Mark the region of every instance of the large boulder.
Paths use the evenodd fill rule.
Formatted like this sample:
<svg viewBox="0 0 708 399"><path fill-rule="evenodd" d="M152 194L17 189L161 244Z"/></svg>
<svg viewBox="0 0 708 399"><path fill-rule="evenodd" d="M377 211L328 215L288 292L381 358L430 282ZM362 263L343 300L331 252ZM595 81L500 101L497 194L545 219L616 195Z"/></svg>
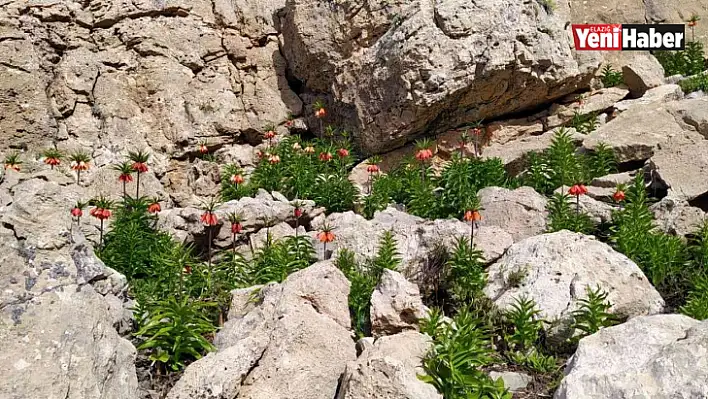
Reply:
<svg viewBox="0 0 708 399"><path fill-rule="evenodd" d="M637 317L621 325L605 329L581 340L577 350L564 371L566 375L555 394L554 399L626 398L685 399L708 397L708 322L699 322L688 317L674 314Z"/></svg>
<svg viewBox="0 0 708 399"><path fill-rule="evenodd" d="M623 82L628 86L631 96L640 97L645 94L648 90L664 84L664 69L653 55L644 53L636 54L633 61L622 67Z"/></svg>
<svg viewBox="0 0 708 399"><path fill-rule="evenodd" d="M419 330L418 322L427 316L427 309L423 304L418 286L406 280L404 276L397 272L385 269L379 283L373 293L371 299L371 314L372 334L376 337L384 335L391 335L408 330Z"/></svg>
<svg viewBox="0 0 708 399"><path fill-rule="evenodd" d="M583 142L583 148L590 150L595 150L599 144L603 143L613 150L618 162L644 161L652 157L658 148L670 141L679 142L685 142L684 127L678 123L672 113L662 104L653 103L644 105L637 105L629 109L588 135ZM651 114L651 118L646 117Z"/></svg>
<svg viewBox="0 0 708 399"><path fill-rule="evenodd" d="M515 241L520 240L543 233L546 229L546 213L547 199L530 187L523 187L513 190L497 187L488 187L477 192L480 202L482 219L479 226L498 226L510 232Z"/></svg>
<svg viewBox="0 0 708 399"><path fill-rule="evenodd" d="M673 140L667 143L657 150L648 162L646 168L652 175L653 187L668 190L668 195L681 200L691 201L708 194L708 182L705 177L708 173L708 140L695 133L689 137L688 133L683 140L677 141Z"/></svg>
<svg viewBox="0 0 708 399"><path fill-rule="evenodd" d="M379 152L399 146L426 131L442 131L475 120L488 119L534 107L587 86L600 63L594 54L584 54L583 62L576 60L561 20L557 18L537 2L523 2L508 0L486 0L473 3L455 0L393 2L377 0L363 9L357 1L346 0L333 3L310 0L290 0L282 16L283 50L294 75L312 93L330 93L332 121L350 122L365 150Z"/></svg>
<svg viewBox="0 0 708 399"><path fill-rule="evenodd" d="M349 283L342 273L330 262L320 262L291 275L282 284L272 283L263 287L235 291L228 321L215 340L218 350L189 365L184 374L167 396L171 399L201 398L206 399L237 398L260 399L330 399L335 397L339 379L349 361L355 360L356 353L351 331L348 306Z"/></svg>
<svg viewBox="0 0 708 399"><path fill-rule="evenodd" d="M571 313L578 307L580 299L586 298L586 288L594 289L598 286L608 293L608 300L612 305L611 312L621 317L628 317L658 313L664 309L664 301L634 262L605 244L591 237L563 230L526 239L513 245L502 258L488 269L488 283L483 292L501 308L506 310L518 299L524 296L534 300L543 318L557 325L550 333L553 337L564 338L571 336L574 332L566 327L572 319Z"/></svg>
<svg viewBox="0 0 708 399"><path fill-rule="evenodd" d="M421 360L429 349L432 343L428 336L412 331L408 331L398 334L379 338L370 346L365 349L357 360L348 364L342 379L341 387L336 399L443 399L432 385L422 382L417 376L423 374Z"/></svg>
<svg viewBox="0 0 708 399"><path fill-rule="evenodd" d="M689 99L670 103L670 106L672 110L682 118L684 122L694 127L698 133L699 133L708 140L708 97L701 98Z"/></svg>
<svg viewBox="0 0 708 399"><path fill-rule="evenodd" d="M400 271L409 276L416 275L426 264L428 256L435 247L440 244L449 249L453 248L458 238L469 237L471 229L469 224L453 219L426 220L389 207L383 211L377 212L372 220L367 220L360 215L350 212L330 214L326 219L327 223L334 228L335 241L327 245L327 251L332 251L335 258L338 251L344 248L354 251L360 261L375 256L378 249L380 239L385 231L392 231L402 263ZM511 235L498 226L481 226L475 230L474 245L481 250L486 261L490 262L500 257L513 241ZM317 230L308 233L312 237L318 257L323 255L323 244L316 239ZM312 220L312 225L316 230L325 220L323 215Z"/></svg>
<svg viewBox="0 0 708 399"><path fill-rule="evenodd" d="M699 208L691 206L687 201L678 199L670 196L667 196L651 206L650 209L653 213L655 218L655 223L659 229L669 234L674 234L680 236L684 236L696 233L706 220L705 212Z"/></svg>

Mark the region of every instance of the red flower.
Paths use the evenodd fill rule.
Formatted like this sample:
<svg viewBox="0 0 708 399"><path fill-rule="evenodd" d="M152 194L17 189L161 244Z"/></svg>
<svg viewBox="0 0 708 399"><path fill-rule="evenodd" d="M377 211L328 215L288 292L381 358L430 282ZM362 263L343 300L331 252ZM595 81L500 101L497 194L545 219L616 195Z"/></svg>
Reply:
<svg viewBox="0 0 708 399"><path fill-rule="evenodd" d="M185 265L183 269L183 273L186 274L190 275L192 274L192 270L191 266L187 265Z"/></svg>
<svg viewBox="0 0 708 399"><path fill-rule="evenodd" d="M315 152L315 151L314 147L310 146L306 146L303 151L306 153L311 154Z"/></svg>
<svg viewBox="0 0 708 399"><path fill-rule="evenodd" d="M580 184L576 184L571 187L568 192L570 195L577 196L587 194L588 190L587 189L584 185Z"/></svg>
<svg viewBox="0 0 708 399"><path fill-rule="evenodd" d="M71 210L71 215L74 217L81 217L83 216L83 212L81 208L76 207L72 209Z"/></svg>
<svg viewBox="0 0 708 399"><path fill-rule="evenodd" d="M296 218L300 218L303 214L303 210L301 208L297 207L294 210L294 215Z"/></svg>
<svg viewBox="0 0 708 399"><path fill-rule="evenodd" d="M619 202L624 201L626 197L624 192L621 190L617 190L613 195L613 199L617 202Z"/></svg>
<svg viewBox="0 0 708 399"><path fill-rule="evenodd" d="M233 174L230 179L231 183L236 184L241 184L244 182L244 178L243 177L241 174Z"/></svg>
<svg viewBox="0 0 708 399"><path fill-rule="evenodd" d="M323 118L326 116L326 112L325 108L320 108L315 111L315 117L319 119Z"/></svg>
<svg viewBox="0 0 708 399"><path fill-rule="evenodd" d="M328 152L323 152L319 154L319 159L322 161L326 162L332 160L333 158L332 154Z"/></svg>
<svg viewBox="0 0 708 399"><path fill-rule="evenodd" d="M284 125L288 128L292 127L293 123L293 121L291 120L287 120Z"/></svg>
<svg viewBox="0 0 708 399"><path fill-rule="evenodd" d="M689 27L693 27L697 26L697 21L691 20L693 21L689 21L688 24Z"/></svg>
<svg viewBox="0 0 708 399"><path fill-rule="evenodd" d="M154 201L149 205L147 210L148 210L149 213L156 213L161 212L161 207L159 203L160 202Z"/></svg>
<svg viewBox="0 0 708 399"><path fill-rule="evenodd" d="M133 179L131 175L129 174L120 174L118 180L122 182L128 183L133 181Z"/></svg>
<svg viewBox="0 0 708 399"><path fill-rule="evenodd" d="M476 135L480 135L482 133L481 129L477 128L474 128L471 130L472 134Z"/></svg>
<svg viewBox="0 0 708 399"><path fill-rule="evenodd" d="M280 157L277 155L271 155L268 160L270 164L276 164L280 162Z"/></svg>
<svg viewBox="0 0 708 399"><path fill-rule="evenodd" d="M258 158L258 159L262 159L266 156L265 155L261 150L258 150L256 154Z"/></svg>
<svg viewBox="0 0 708 399"><path fill-rule="evenodd" d="M373 164L367 166L367 172L371 174L380 172L380 169L378 165Z"/></svg>
<svg viewBox="0 0 708 399"><path fill-rule="evenodd" d="M428 149L422 149L418 151L417 152L415 156L416 159L422 162L427 160L433 157L433 155L432 150Z"/></svg>
<svg viewBox="0 0 708 399"><path fill-rule="evenodd" d="M276 132L273 130L269 130L264 133L264 137L269 140L274 138L276 136Z"/></svg>
<svg viewBox="0 0 708 399"><path fill-rule="evenodd" d="M6 163L4 166L5 169L11 169L17 172L20 172L21 168L19 164L12 164Z"/></svg>
<svg viewBox="0 0 708 399"><path fill-rule="evenodd" d="M218 224L218 220L216 214L210 211L205 211L201 216L200 220L206 225L209 226L214 226Z"/></svg>
<svg viewBox="0 0 708 399"><path fill-rule="evenodd" d="M72 170L81 171L85 171L89 169L89 163L84 161L78 161L80 162L73 161L71 164L71 168Z"/></svg>
<svg viewBox="0 0 708 399"><path fill-rule="evenodd" d="M51 166L58 166L60 163L60 159L56 158L45 158L44 163Z"/></svg>
<svg viewBox="0 0 708 399"><path fill-rule="evenodd" d="M464 215L464 220L472 222L476 221L480 221L482 219L480 213L476 210L467 210Z"/></svg>
<svg viewBox="0 0 708 399"><path fill-rule="evenodd" d="M231 226L231 230L232 234L238 234L242 232L243 226L241 223L233 223Z"/></svg>
<svg viewBox="0 0 708 399"><path fill-rule="evenodd" d="M148 170L146 163L140 162L136 162L132 164L132 169L137 172L140 173L146 173Z"/></svg>
<svg viewBox="0 0 708 399"><path fill-rule="evenodd" d="M336 236L330 231L323 231L319 233L318 232L317 238L318 238L320 242L325 243L333 242L335 240Z"/></svg>
<svg viewBox="0 0 708 399"><path fill-rule="evenodd" d="M110 218L112 213L109 209L99 208L93 208L90 212L91 216L95 217L97 219L101 220L105 220Z"/></svg>
<svg viewBox="0 0 708 399"><path fill-rule="evenodd" d="M199 151L200 153L205 154L209 152L207 145L202 143L202 144L199 145Z"/></svg>
<svg viewBox="0 0 708 399"><path fill-rule="evenodd" d="M341 149L337 150L337 153L340 158L343 158L349 156L349 152L348 150L344 148L339 148Z"/></svg>

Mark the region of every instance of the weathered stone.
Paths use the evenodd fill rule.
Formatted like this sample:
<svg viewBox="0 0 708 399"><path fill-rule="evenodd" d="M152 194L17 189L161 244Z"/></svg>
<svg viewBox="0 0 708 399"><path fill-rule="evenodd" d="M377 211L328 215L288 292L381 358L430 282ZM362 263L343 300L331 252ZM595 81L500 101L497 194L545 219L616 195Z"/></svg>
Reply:
<svg viewBox="0 0 708 399"><path fill-rule="evenodd" d="M330 122L346 122L357 131L359 140L366 150L379 152L399 146L432 127L439 132L476 120L487 119L530 108L587 86L599 64L597 55L587 53L581 62L574 58L561 21L534 2L522 3L504 0L488 0L474 4L455 0L432 2L418 0L393 4L380 2L353 16L341 11L358 8L353 1L338 2L337 7L311 0L298 0L287 3L283 17L283 48L293 72L311 91L332 93ZM490 24L493 15L504 15L502 26Z"/></svg>
<svg viewBox="0 0 708 399"><path fill-rule="evenodd" d="M708 173L708 141L701 136L688 138L679 142L673 140L663 145L653 155L646 165L646 169L652 173L654 187L668 189L668 194L678 199L691 201L708 193L708 182L705 177Z"/></svg>
<svg viewBox="0 0 708 399"><path fill-rule="evenodd" d="M664 69L653 55L644 53L636 55L631 62L622 67L623 81L628 87L632 96L636 97L640 97L645 94L647 90L664 84Z"/></svg>
<svg viewBox="0 0 708 399"><path fill-rule="evenodd" d="M593 179L590 184L592 186L602 188L616 188L617 186L622 184L627 185L633 181L634 177L634 172L625 172L621 173L617 173L604 176Z"/></svg>
<svg viewBox="0 0 708 399"><path fill-rule="evenodd" d="M708 98L702 97L674 102L670 104L670 108L678 114L682 118L684 122L692 126L703 136L708 140Z"/></svg>
<svg viewBox="0 0 708 399"><path fill-rule="evenodd" d="M430 221L390 208L376 213L371 221L351 212L330 214L326 220L334 229L335 241L327 245L327 251L333 251L333 258L340 249L345 248L354 251L360 260L373 257L377 252L379 241L385 231L392 231L401 260L400 271L409 277L417 274L424 265L429 254L438 243L452 249L459 237L469 237L471 230L469 224L454 219L441 219ZM496 226L481 226L475 230L475 246L481 251L488 263L498 258L512 242L511 234ZM317 231L312 231L308 233L312 238L318 256L323 256L323 244L316 240ZM325 217L321 216L312 220L312 225L316 230L322 223Z"/></svg>
<svg viewBox="0 0 708 399"><path fill-rule="evenodd" d="M219 349L187 367L185 373L168 395L169 399L237 397L241 398L302 399L330 399L335 396L338 380L344 371L346 363L355 359L355 346L351 338L348 304L349 283L342 273L330 262L320 262L291 275L281 284L272 283L259 289L239 292L235 305L240 308L230 313L230 319L219 333L216 341ZM250 298L257 296L255 303Z"/></svg>
<svg viewBox="0 0 708 399"><path fill-rule="evenodd" d="M591 92L589 95L584 96L581 101L571 105L553 105L549 111L551 115L547 117L546 125L551 128L560 126L572 120L576 114L581 115L598 114L612 108L614 104L625 98L630 91L620 87L610 87Z"/></svg>
<svg viewBox="0 0 708 399"><path fill-rule="evenodd" d="M582 234L561 231L529 238L513 245L502 258L488 269L488 284L483 292L504 310L508 308L523 295L534 300L544 319L557 323L558 327L548 332L553 339L570 337L574 331L565 331L565 325L572 319L571 312L577 308L579 299L586 298L586 286L594 289L597 285L608 293L608 300L612 305L611 312L620 316L630 317L662 312L665 302L647 279L637 265L625 256L616 252L608 245Z"/></svg>
<svg viewBox="0 0 708 399"><path fill-rule="evenodd" d="M417 332L408 331L395 335L382 337L378 339L364 350L357 360L348 364L342 379L342 384L336 399L443 399L432 385L423 382L416 376L424 374L421 365L421 360L425 355L431 344L430 338Z"/></svg>
<svg viewBox="0 0 708 399"><path fill-rule="evenodd" d="M494 380L501 378L504 382L505 387L511 392L523 390L533 381L533 378L527 374L518 372L499 372L493 371L489 373L490 378Z"/></svg>
<svg viewBox="0 0 708 399"><path fill-rule="evenodd" d="M650 105L650 104L654 105L683 99L684 94L680 86L673 84L667 84L656 87L645 92L643 96L637 99L624 100L617 103L613 106L620 112L624 112L636 106Z"/></svg>
<svg viewBox="0 0 708 399"><path fill-rule="evenodd" d="M655 217L655 223L661 230L667 233L682 236L695 233L703 224L706 219L705 212L699 208L690 206L686 201L667 196L657 203L651 206L650 209L653 213Z"/></svg>
<svg viewBox="0 0 708 399"><path fill-rule="evenodd" d="M699 322L683 315L672 314L637 317L623 324L602 330L581 340L577 350L566 368L565 376L555 394L554 399L567 399L635 397L665 399L674 398L688 399L708 396L708 366L706 354L708 350L708 322Z"/></svg>
<svg viewBox="0 0 708 399"><path fill-rule="evenodd" d="M386 335L393 335L403 331L419 329L419 321L427 317L427 309L422 302L419 289L417 285L406 280L404 276L395 271L385 270L378 285L372 295L371 302L371 321L372 333L374 337Z"/></svg>
<svg viewBox="0 0 708 399"><path fill-rule="evenodd" d="M546 230L546 213L547 199L528 186L512 190L496 187L487 187L478 192L480 203L482 218L479 226L499 226L510 232L515 241L540 234Z"/></svg>

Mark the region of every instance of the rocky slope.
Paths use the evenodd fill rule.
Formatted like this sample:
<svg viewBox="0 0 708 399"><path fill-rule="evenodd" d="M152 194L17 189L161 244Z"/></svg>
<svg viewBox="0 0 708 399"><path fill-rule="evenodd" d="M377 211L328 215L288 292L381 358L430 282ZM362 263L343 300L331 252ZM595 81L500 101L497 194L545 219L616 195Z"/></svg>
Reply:
<svg viewBox="0 0 708 399"><path fill-rule="evenodd" d="M683 0L668 5L654 1L615 1L610 5L560 0L555 10L533 0L436 1L270 0L0 0L0 155L20 151L22 171L3 170L0 185L0 397L67 399L210 398L441 399L433 385L422 382L422 359L435 342L420 331L430 293L418 287L438 260L430 258L440 246L454 248L456 239L470 235L469 224L455 219L427 220L391 206L368 219L353 211L330 213L308 200L297 208L279 192L264 192L220 205L212 242L217 251L231 247L231 230L224 218L232 211L244 213L242 240L236 250L245 254L260 248L267 234L280 238L297 234L311 240L319 261L279 282L234 291L225 324L213 338L217 350L189 365L174 386L158 393L136 365L133 305L126 277L106 266L95 254L99 222L88 216L77 226L68 211L76 201L103 195L117 199L123 194L112 166L133 150L148 148L150 171L141 177L139 190L164 204L157 225L177 240L203 247L208 233L200 219L199 204L218 191L224 163L235 163L248 172L259 162L257 153L270 145L261 136L265 126L274 123L279 138L297 132L319 135L324 126L310 111L315 100L325 100L329 123L351 130L363 153L384 153L384 172L415 151L408 142L425 135L436 138L434 165L439 167L458 151L459 126L485 118L483 159L498 157L512 176L528 167L527 152L549 149L558 129L578 115L595 115L599 126L586 134L572 130L569 137L583 151L593 152L604 142L618 158L620 171L594 179L576 206L598 224L609 223L617 206L611 198L618 184L628 184L639 174L660 201L650 206L658 229L688 240L708 212L708 98L664 82L662 68L652 56L576 53L568 39L567 22L677 22L708 10L705 0ZM483 217L473 235L487 274L485 295L503 311L522 295L536 300L542 316L555 324L544 333L550 343L574 336L567 323L592 286L607 290L613 313L628 321L582 339L567 366L555 399L615 397L694 398L708 395L705 360L706 322L664 312L674 311L635 262L598 238L565 231L548 234L550 198L530 188L486 187L478 192ZM349 249L361 262L377 254L379 237L391 230L401 262L398 272L386 271L370 298L372 337L356 340L347 303L352 284L330 259ZM87 150L91 156L91 168L78 179L65 165L50 171L38 154L53 144L65 151ZM518 398L532 391L539 378L509 370L492 370ZM593 78L602 62L608 60L623 68L626 86L598 89ZM349 177L365 194L369 176L364 162L353 169ZM325 249L317 227L331 222L338 238ZM214 155L214 162L197 158L200 142ZM698 25L696 39L706 41L705 25ZM467 144L462 154L476 152Z"/></svg>

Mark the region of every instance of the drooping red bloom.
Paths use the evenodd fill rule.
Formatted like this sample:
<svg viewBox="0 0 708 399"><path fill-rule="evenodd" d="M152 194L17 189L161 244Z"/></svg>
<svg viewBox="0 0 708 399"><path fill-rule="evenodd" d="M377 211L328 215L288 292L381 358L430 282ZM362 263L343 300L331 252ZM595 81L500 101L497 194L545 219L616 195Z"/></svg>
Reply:
<svg viewBox="0 0 708 399"><path fill-rule="evenodd" d="M61 162L60 159L51 157L47 157L49 158L45 158L44 163L51 166L56 166L60 165Z"/></svg>
<svg viewBox="0 0 708 399"><path fill-rule="evenodd" d="M587 189L584 185L580 184L576 184L571 187L568 192L570 195L577 196L583 195L588 193Z"/></svg>
<svg viewBox="0 0 708 399"><path fill-rule="evenodd" d="M264 135L265 139L269 139L268 140L272 139L276 136L276 132L273 130L269 130L264 133Z"/></svg>
<svg viewBox="0 0 708 399"><path fill-rule="evenodd" d="M326 116L326 112L325 108L320 108L315 111L315 117L319 119L323 118Z"/></svg>
<svg viewBox="0 0 708 399"><path fill-rule="evenodd" d="M132 165L132 169L137 172L140 173L146 173L148 170L147 164L142 162L134 162Z"/></svg>
<svg viewBox="0 0 708 399"><path fill-rule="evenodd" d="M98 208L94 208L90 211L90 215L100 220L105 220L110 218L112 214L110 210L104 208L100 208L96 207Z"/></svg>
<svg viewBox="0 0 708 399"><path fill-rule="evenodd" d="M367 166L367 172L371 174L377 173L380 172L380 169L378 165L374 164Z"/></svg>
<svg viewBox="0 0 708 399"><path fill-rule="evenodd" d="M6 170L9 169L13 170L17 172L20 172L21 168L19 164L14 164L7 163L3 166Z"/></svg>
<svg viewBox="0 0 708 399"><path fill-rule="evenodd" d="M132 175L130 174L120 174L118 178L119 181L126 183L132 182L133 180Z"/></svg>
<svg viewBox="0 0 708 399"><path fill-rule="evenodd" d="M417 151L415 155L415 158L420 161L423 162L433 157L433 153L431 149L422 149L418 151Z"/></svg>
<svg viewBox="0 0 708 399"><path fill-rule="evenodd" d="M333 158L332 154L328 152L323 152L319 154L319 159L322 161L326 162L332 160Z"/></svg>
<svg viewBox="0 0 708 399"><path fill-rule="evenodd" d="M292 146L293 150L297 150L295 151L302 149L302 148L299 142L295 142Z"/></svg>
<svg viewBox="0 0 708 399"><path fill-rule="evenodd" d="M477 136L481 134L482 132L483 131L479 128L473 128L471 131L472 134Z"/></svg>
<svg viewBox="0 0 708 399"><path fill-rule="evenodd" d="M690 27L694 27L697 26L697 22L696 20L693 20L689 21L687 25Z"/></svg>
<svg viewBox="0 0 708 399"><path fill-rule="evenodd" d="M218 220L216 214L210 211L205 211L201 216L200 221L201 219L201 222L208 226L214 226L218 224Z"/></svg>
<svg viewBox="0 0 708 399"><path fill-rule="evenodd" d="M84 171L88 170L90 166L88 162L82 161L72 161L71 165L71 169L77 171Z"/></svg>
<svg viewBox="0 0 708 399"><path fill-rule="evenodd" d="M467 210L464 215L464 219L465 221L474 222L479 221L482 219L480 213L476 210Z"/></svg>
<svg viewBox="0 0 708 399"><path fill-rule="evenodd" d="M621 202L625 200L626 196L623 190L617 190L613 195L613 199L617 202Z"/></svg>
<svg viewBox="0 0 708 399"><path fill-rule="evenodd" d="M188 265L185 265L183 269L183 273L186 274L191 275L192 273L192 267Z"/></svg>
<svg viewBox="0 0 708 399"><path fill-rule="evenodd" d="M295 217L298 218L300 218L303 214L303 210L301 209L302 208L296 207L293 212Z"/></svg>
<svg viewBox="0 0 708 399"><path fill-rule="evenodd" d="M148 209L147 209L149 213L153 213L153 214L161 212L161 207L159 202L155 201L149 204Z"/></svg>
<svg viewBox="0 0 708 399"><path fill-rule="evenodd" d="M71 209L71 215L74 217L78 218L83 216L83 211L79 207L75 207Z"/></svg>
<svg viewBox="0 0 708 399"><path fill-rule="evenodd" d="M271 155L268 160L270 164L276 164L280 162L280 157L277 155Z"/></svg>
<svg viewBox="0 0 708 399"><path fill-rule="evenodd" d="M239 222L235 222L237 223L232 223L231 228L232 235L233 234L239 234L241 233L243 229L243 225Z"/></svg>
<svg viewBox="0 0 708 399"><path fill-rule="evenodd" d="M340 158L343 158L349 156L349 152L348 150L344 148L341 148L337 150L337 153Z"/></svg>
<svg viewBox="0 0 708 399"><path fill-rule="evenodd" d="M258 159L263 159L265 156L266 155L262 152L264 151L258 150L256 154L256 155Z"/></svg>
<svg viewBox="0 0 708 399"><path fill-rule="evenodd" d="M334 241L336 237L332 231L324 230L320 232L319 232L317 236L320 242L325 243L333 242Z"/></svg>
<svg viewBox="0 0 708 399"><path fill-rule="evenodd" d="M209 152L208 148L206 144L203 143L199 145L199 151L200 153L205 154Z"/></svg>
<svg viewBox="0 0 708 399"><path fill-rule="evenodd" d="M241 184L244 182L244 178L243 177L241 174L233 174L230 179L231 183L236 184Z"/></svg>
<svg viewBox="0 0 708 399"><path fill-rule="evenodd" d="M306 146L303 151L308 154L313 154L315 151L314 147L310 146Z"/></svg>

